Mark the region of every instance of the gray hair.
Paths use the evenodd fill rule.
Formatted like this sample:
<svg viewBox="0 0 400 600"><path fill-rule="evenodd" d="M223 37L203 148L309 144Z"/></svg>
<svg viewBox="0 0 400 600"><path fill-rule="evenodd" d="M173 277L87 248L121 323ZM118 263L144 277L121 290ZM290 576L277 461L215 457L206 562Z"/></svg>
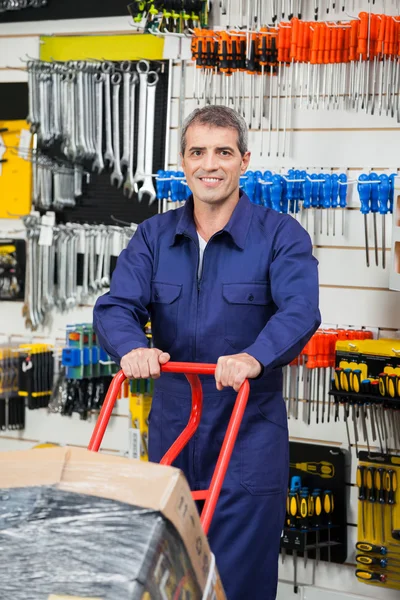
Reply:
<svg viewBox="0 0 400 600"><path fill-rule="evenodd" d="M229 107L217 105L209 105L199 109L195 109L185 120L182 127L181 138L181 152L183 157L186 147L186 133L189 127L194 124L205 125L212 127L228 128L235 129L238 135L237 145L242 156L248 151L248 130L246 122L241 115Z"/></svg>

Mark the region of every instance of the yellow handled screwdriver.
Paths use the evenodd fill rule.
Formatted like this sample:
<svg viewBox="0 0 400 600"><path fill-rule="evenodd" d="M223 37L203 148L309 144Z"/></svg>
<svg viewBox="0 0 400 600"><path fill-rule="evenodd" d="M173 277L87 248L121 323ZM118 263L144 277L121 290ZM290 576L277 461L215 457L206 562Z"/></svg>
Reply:
<svg viewBox="0 0 400 600"><path fill-rule="evenodd" d="M385 486L385 490L387 491L387 501L391 508L390 513L391 533L394 529L394 521L393 517L395 501L397 488L397 475L395 469L390 469L385 472L384 482Z"/></svg>
<svg viewBox="0 0 400 600"><path fill-rule="evenodd" d="M386 546L381 546L373 544L369 542L356 542L356 549L361 551L365 553L379 554L385 556L389 554L392 555L400 556L400 552L390 551L388 549Z"/></svg>
<svg viewBox="0 0 400 600"><path fill-rule="evenodd" d="M385 528L384 513L385 511L384 506L386 502L385 497L384 479L385 471L383 468L377 468L375 474L375 485L377 492L377 499L380 505L381 509L381 541L383 545L385 542Z"/></svg>
<svg viewBox="0 0 400 600"><path fill-rule="evenodd" d="M322 461L318 462L310 462L294 463L290 463L290 467L306 472L306 473L320 476L322 478L333 478L335 475L335 469L333 464L326 461Z"/></svg>
<svg viewBox="0 0 400 600"><path fill-rule="evenodd" d="M364 539L366 537L365 528L365 502L366 498L365 483L365 467L360 464L357 468L357 479L356 481L359 492L358 500L361 504L361 517L362 533Z"/></svg>
<svg viewBox="0 0 400 600"><path fill-rule="evenodd" d="M376 469L373 467L367 467L367 475L366 482L368 493L368 501L371 506L372 535L373 540L377 539L375 533L375 504L376 500L375 483L375 473Z"/></svg>
<svg viewBox="0 0 400 600"><path fill-rule="evenodd" d="M400 578L389 577L385 574L373 571L370 571L358 569L356 571L356 577L365 581L373 581L381 583L387 583L387 581L392 582L390 581L400 582Z"/></svg>
<svg viewBox="0 0 400 600"><path fill-rule="evenodd" d="M371 566L378 566L378 567L386 570L388 565L389 566L396 560L392 559L390 561L386 558L382 558L368 555L358 554L356 557L356 561L361 564ZM399 568L399 565L395 564L394 563L393 567ZM392 571L397 574L400 574L398 571Z"/></svg>

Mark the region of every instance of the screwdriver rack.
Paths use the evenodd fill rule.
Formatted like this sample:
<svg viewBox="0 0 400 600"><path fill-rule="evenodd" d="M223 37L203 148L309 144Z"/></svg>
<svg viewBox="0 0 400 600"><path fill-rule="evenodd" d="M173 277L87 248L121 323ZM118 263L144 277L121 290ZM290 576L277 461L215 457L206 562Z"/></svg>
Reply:
<svg viewBox="0 0 400 600"><path fill-rule="evenodd" d="M374 453L360 452L359 457L360 462L357 468L358 506L358 542L356 546L358 553L356 557L357 567L356 576L359 580L364 582L396 589L400 589L400 512L398 502L398 482L400 475L400 457L391 455L382 456Z"/></svg>
<svg viewBox="0 0 400 600"><path fill-rule="evenodd" d="M294 589L297 594L298 559L299 555L304 559L304 568L306 568L308 559L314 559L313 578L315 577L315 568L320 560L338 563L345 562L347 554L347 521L345 489L345 453L340 449L327 446L290 442L290 469L287 508L286 523L281 541L281 554L283 563L287 553L293 556L294 576Z"/></svg>
<svg viewBox="0 0 400 600"><path fill-rule="evenodd" d="M329 394L333 397L335 404L335 420L339 419L339 406L343 403L343 414L350 445L349 423L351 419L354 431L354 436L357 454L360 440L358 429L358 424L360 420L363 438L370 453L370 438L368 432L370 428L373 443L378 440L382 456L389 454L389 448L400 449L400 358L397 349L399 345L399 340L381 339L380 340L338 341L336 345L336 352L334 376Z"/></svg>

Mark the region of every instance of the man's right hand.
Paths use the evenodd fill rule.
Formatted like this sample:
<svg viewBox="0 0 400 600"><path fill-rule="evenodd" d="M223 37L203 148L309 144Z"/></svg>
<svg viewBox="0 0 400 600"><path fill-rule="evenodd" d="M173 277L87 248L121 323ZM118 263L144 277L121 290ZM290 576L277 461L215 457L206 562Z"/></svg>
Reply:
<svg viewBox="0 0 400 600"><path fill-rule="evenodd" d="M170 355L167 353L155 348L139 348L131 351L122 358L120 365L126 377L133 379L145 379L149 378L156 379L160 377L161 370L159 366L166 364L170 359Z"/></svg>

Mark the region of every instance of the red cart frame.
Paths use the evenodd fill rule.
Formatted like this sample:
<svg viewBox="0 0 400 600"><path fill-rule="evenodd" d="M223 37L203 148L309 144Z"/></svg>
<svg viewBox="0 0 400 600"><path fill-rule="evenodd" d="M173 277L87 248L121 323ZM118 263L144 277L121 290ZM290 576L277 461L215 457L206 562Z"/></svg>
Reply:
<svg viewBox="0 0 400 600"><path fill-rule="evenodd" d="M245 380L238 393L210 485L209 490L195 491L191 493L194 500L206 500L200 517L203 529L207 535L212 520L223 483L239 430L248 399L250 390L249 381ZM191 387L192 395L192 408L188 424L174 443L161 460L160 464L171 465L195 433L200 423L203 403L203 391L198 375L215 375L216 364L202 364L178 362L170 362L160 368L163 373L180 373L185 375ZM121 369L115 376L109 388L91 438L88 450L98 452L121 386L126 377Z"/></svg>

